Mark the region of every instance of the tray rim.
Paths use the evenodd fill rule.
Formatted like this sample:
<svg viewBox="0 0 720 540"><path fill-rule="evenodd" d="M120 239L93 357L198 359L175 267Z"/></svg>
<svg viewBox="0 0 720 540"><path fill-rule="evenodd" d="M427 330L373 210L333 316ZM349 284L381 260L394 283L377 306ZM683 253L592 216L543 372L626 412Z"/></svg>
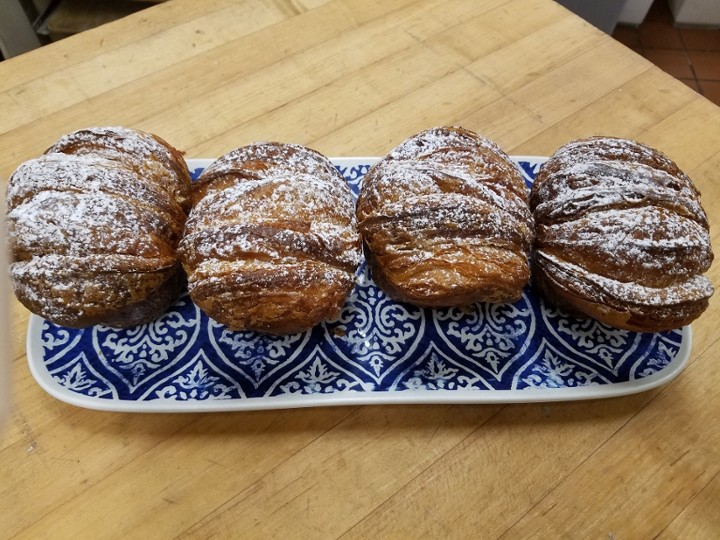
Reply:
<svg viewBox="0 0 720 540"><path fill-rule="evenodd" d="M680 374L689 360L692 338L691 325L682 328L682 340L678 353L668 365L654 374L631 381L574 387L552 388L528 388L520 390L416 390L363 392L345 391L329 394L296 395L224 400L181 401L165 399L143 401L95 398L69 391L54 380L42 362L41 343L35 337L40 334L44 319L34 314L30 318L27 337L27 353L30 370L37 383L49 394L59 400L79 407L103 411L160 413L179 412L221 412L333 406L433 404L501 404L574 401L619 397L647 391L668 383Z"/></svg>
<svg viewBox="0 0 720 540"><path fill-rule="evenodd" d="M650 390L668 383L680 374L688 362L692 344L692 330L690 324L681 328L682 340L677 354L670 363L657 372L643 378L618 383L556 388L527 388L519 390L416 390L359 392L355 391L342 391L328 394L288 395L255 398L183 401L164 399L145 401L99 398L95 398L70 391L53 379L42 360L42 345L40 339L44 318L31 313L26 336L26 349L29 368L34 379L43 390L56 399L74 406L93 410L114 412L181 413L245 411L335 406L434 404L498 404L556 402L601 399L625 396ZM334 164L346 167L369 165L379 161L379 157L363 157L329 157ZM187 158L187 162L190 169L208 166L215 159L209 158ZM511 155L513 162L521 161L536 164L546 161L548 157Z"/></svg>

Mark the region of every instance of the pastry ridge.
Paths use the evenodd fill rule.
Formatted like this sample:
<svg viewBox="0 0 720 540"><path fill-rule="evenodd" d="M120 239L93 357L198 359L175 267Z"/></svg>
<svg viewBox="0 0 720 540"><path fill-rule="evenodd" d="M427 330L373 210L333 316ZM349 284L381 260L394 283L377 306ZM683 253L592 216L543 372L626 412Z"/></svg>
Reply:
<svg viewBox="0 0 720 540"><path fill-rule="evenodd" d="M258 142L233 150L212 163L194 184L192 196L194 204L180 248L180 255L187 273L190 296L209 316L235 330L248 330L276 334L286 334L307 330L322 321L337 316L355 281L355 273L361 261L361 242L357 229L352 196L349 186L329 160L316 151L299 145L268 142Z"/></svg>
<svg viewBox="0 0 720 540"><path fill-rule="evenodd" d="M189 171L180 153L158 137L141 131L118 127L101 127L80 130L63 136L41 156L20 165L10 178L7 191L8 236L11 254L10 274L16 296L31 311L57 324L80 328L102 323L110 326L125 327L149 322L169 307L183 288L184 278L175 252L185 224L190 182Z"/></svg>
<svg viewBox="0 0 720 540"><path fill-rule="evenodd" d="M531 213L528 206L528 190L519 170L496 144L462 127L438 127L421 132L403 142L370 169L364 177L357 204L358 224L365 243L366 255L376 282L393 298L422 306L439 307L471 303L476 301L511 302L519 299L530 275L528 257L534 233Z"/></svg>
<svg viewBox="0 0 720 540"><path fill-rule="evenodd" d="M591 317L615 327L636 331L663 331L689 324L704 311L713 292L712 284L703 274L709 269L713 260L707 217L700 203L700 194L690 179L664 154L638 142L612 137L592 137L571 142L557 150L540 169L531 192L530 203L536 221L537 233L533 265L533 281L551 302L573 313Z"/></svg>

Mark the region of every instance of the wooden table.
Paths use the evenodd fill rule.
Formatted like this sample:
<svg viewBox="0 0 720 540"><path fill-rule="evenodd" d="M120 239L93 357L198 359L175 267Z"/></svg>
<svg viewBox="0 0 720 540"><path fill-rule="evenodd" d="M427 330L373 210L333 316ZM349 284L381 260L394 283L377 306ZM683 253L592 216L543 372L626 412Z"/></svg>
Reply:
<svg viewBox="0 0 720 540"><path fill-rule="evenodd" d="M567 403L458 406L360 406L237 413L173 415L104 413L72 407L46 395L29 375L24 343L29 313L13 300L11 319L13 404L0 446L0 537L32 538L216 538L249 536L298 538L527 537L550 538L718 538L720 532L720 345L717 339L718 301L694 325L694 346L687 369L665 387L628 397ZM5 179L20 162L38 155L63 133L89 125L127 125L157 133L194 157L213 157L257 139L304 143L332 156L381 155L412 133L437 125L458 123L492 138L511 154L545 155L572 139L597 133L638 138L670 155L697 182L710 218L716 253L720 208L720 109L550 0L427 1L423 0L206 0L176 0L0 64L0 175ZM718 284L717 264L709 275Z"/></svg>

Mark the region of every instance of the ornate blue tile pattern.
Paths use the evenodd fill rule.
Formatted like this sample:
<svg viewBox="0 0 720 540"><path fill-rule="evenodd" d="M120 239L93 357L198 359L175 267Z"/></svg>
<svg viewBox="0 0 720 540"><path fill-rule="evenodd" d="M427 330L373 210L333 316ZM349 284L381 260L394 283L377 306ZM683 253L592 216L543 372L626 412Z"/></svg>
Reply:
<svg viewBox="0 0 720 540"><path fill-rule="evenodd" d="M394 302L376 287L363 264L358 273L356 285L338 318L304 333L280 337L230 331L206 316L185 296L155 322L123 331L101 326L80 330L68 329L43 321L41 336L44 367L55 382L68 391L93 398L113 400L244 400L283 395L326 394L347 391L360 393L417 390L470 390L482 392L534 388L562 388L635 381L664 369L678 353L683 335L680 330L660 333L637 333L609 328L592 320L572 318L545 303L529 286L516 304L486 304L431 310ZM355 193L369 165L339 168ZM518 162L529 184L537 171L538 163ZM203 169L194 169L194 178Z"/></svg>

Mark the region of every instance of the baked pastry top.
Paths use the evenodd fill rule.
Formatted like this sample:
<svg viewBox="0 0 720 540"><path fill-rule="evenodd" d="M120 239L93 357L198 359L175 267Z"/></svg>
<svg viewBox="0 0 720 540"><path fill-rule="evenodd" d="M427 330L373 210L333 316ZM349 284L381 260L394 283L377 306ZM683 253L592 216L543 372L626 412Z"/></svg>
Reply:
<svg viewBox="0 0 720 540"><path fill-rule="evenodd" d="M460 127L438 127L421 132L402 143L369 170L364 178L357 204L358 226L365 242L366 254L375 281L393 298L421 306L436 307L465 304L477 301L496 302L512 302L519 298L530 274L528 256L533 236L532 218L528 205L528 190L520 172L505 153L492 142Z"/></svg>
<svg viewBox="0 0 720 540"><path fill-rule="evenodd" d="M533 281L550 301L572 313L588 316L615 327L637 331L660 331L682 326L692 321L706 309L714 289L708 278L702 274L708 270L713 259L706 215L700 203L699 192L688 177L666 156L656 150L634 141L607 137L593 137L572 142L559 149L540 170L533 186L530 200L537 226L536 248L533 259Z"/></svg>
<svg viewBox="0 0 720 540"><path fill-rule="evenodd" d="M193 207L180 248L181 257L187 273L191 299L212 318L232 329L284 334L302 331L338 314L355 281L355 272L361 261L361 242L356 225L352 195L348 185L329 160L315 151L298 145L260 142L239 148L223 156L210 165L193 185Z"/></svg>
<svg viewBox="0 0 720 540"><path fill-rule="evenodd" d="M84 129L63 136L40 157L21 164L10 178L7 193L8 237L11 254L10 274L16 296L31 311L57 324L79 328L101 323L117 327L124 327L150 322L173 302L185 282L175 251L182 235L189 198L190 176L181 154L160 138L140 131L117 127Z"/></svg>

